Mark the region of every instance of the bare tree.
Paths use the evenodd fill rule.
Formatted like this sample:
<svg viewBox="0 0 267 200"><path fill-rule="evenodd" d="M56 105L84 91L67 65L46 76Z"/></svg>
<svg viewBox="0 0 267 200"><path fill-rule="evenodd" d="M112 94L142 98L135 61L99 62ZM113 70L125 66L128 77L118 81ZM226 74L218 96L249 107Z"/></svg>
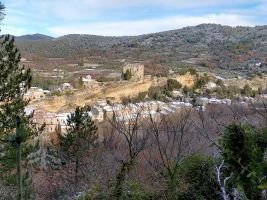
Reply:
<svg viewBox="0 0 267 200"><path fill-rule="evenodd" d="M222 161L220 165L216 166L215 167L216 171L215 171L218 184L219 184L221 192L220 194L221 196L224 200L228 200L230 199L229 195L227 191L227 182L231 177L231 175L227 177L223 178L222 177L222 169L224 166L224 161Z"/></svg>
<svg viewBox="0 0 267 200"><path fill-rule="evenodd" d="M114 138L118 137L117 141L119 141L119 145L123 147L124 154L119 161L121 163L120 167L117 172L116 179L114 195L116 199L120 199L122 194L122 188L127 174L132 170L135 165L137 161L138 156L142 153L147 146L148 142L149 134L148 132L144 131L144 120L142 117L141 111L137 111L137 112L133 114L129 112L125 112L120 114L114 112L112 119L109 120L110 123L115 130L115 131L112 135L113 139ZM117 136L113 135L117 133Z"/></svg>
<svg viewBox="0 0 267 200"><path fill-rule="evenodd" d="M153 136L153 145L150 150L151 154L150 162L154 169L163 176L167 184L168 189L171 193L171 197L175 197L177 182L177 172L179 165L185 156L189 155L194 152L198 148L195 142L196 142L197 137L194 138L190 119L192 111L192 108L185 108L174 114L166 115L162 115L156 118L150 113L149 124L147 131Z"/></svg>

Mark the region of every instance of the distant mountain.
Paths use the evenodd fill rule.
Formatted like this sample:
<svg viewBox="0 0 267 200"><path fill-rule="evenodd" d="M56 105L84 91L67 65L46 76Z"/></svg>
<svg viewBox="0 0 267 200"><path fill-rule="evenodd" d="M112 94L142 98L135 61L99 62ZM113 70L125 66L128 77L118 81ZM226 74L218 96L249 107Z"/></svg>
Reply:
<svg viewBox="0 0 267 200"><path fill-rule="evenodd" d="M36 41L51 40L55 38L46 35L35 33L37 34L31 34L19 36L18 36L14 38L18 41Z"/></svg>
<svg viewBox="0 0 267 200"><path fill-rule="evenodd" d="M107 59L125 59L145 61L150 61L155 64L159 64L172 67L181 67L185 65L201 66L205 67L214 68L232 69L242 71L254 70L255 63L267 63L267 26L245 27L234 27L211 24L202 24L197 26L186 27L181 29L137 36L113 37L108 37L92 35L81 35L75 34L63 36L55 39L48 36L40 37L40 35L36 35L36 40L34 36L23 37L32 39L24 40L18 39L17 44L22 54L33 55L50 58L51 57L66 57L81 56L86 57L95 56Z"/></svg>

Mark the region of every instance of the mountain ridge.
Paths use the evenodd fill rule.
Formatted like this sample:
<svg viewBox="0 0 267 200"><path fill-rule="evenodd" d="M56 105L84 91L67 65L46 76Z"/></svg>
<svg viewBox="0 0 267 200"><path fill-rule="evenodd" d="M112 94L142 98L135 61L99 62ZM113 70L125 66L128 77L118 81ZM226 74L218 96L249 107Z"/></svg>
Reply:
<svg viewBox="0 0 267 200"><path fill-rule="evenodd" d="M267 63L267 26L244 27L242 26L233 27L214 24L201 24L196 26L184 27L184 28L167 31L136 36L103 36L80 34L71 34L48 40L18 40L17 45L23 54L32 55L36 55L49 58L54 57L59 57L63 58L76 56L81 57L99 56L103 58L114 59L122 59L146 61L150 61L154 63L169 66L178 66L184 61L190 62L194 65L216 68L241 70L246 70L256 63Z"/></svg>
<svg viewBox="0 0 267 200"><path fill-rule="evenodd" d="M47 40L51 40L56 38L50 36L38 33L34 33L36 34L28 34L19 36L15 36L15 39L19 41L34 41Z"/></svg>

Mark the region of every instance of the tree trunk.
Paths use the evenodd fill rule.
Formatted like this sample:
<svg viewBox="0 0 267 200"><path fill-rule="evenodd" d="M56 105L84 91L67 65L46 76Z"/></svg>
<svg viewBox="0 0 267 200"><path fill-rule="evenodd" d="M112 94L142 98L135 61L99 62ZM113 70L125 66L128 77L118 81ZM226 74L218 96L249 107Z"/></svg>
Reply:
<svg viewBox="0 0 267 200"><path fill-rule="evenodd" d="M77 194L78 182L78 171L79 165L79 161L76 157L75 162L75 196Z"/></svg>
<svg viewBox="0 0 267 200"><path fill-rule="evenodd" d="M16 178L17 180L17 198L18 200L22 200L22 180L21 165L21 145L19 144L17 144L16 149L16 154L17 170Z"/></svg>
<svg viewBox="0 0 267 200"><path fill-rule="evenodd" d="M168 176L168 188L169 194L171 198L172 199L176 199L176 194L177 196L176 191L177 184L175 174L171 173L169 173Z"/></svg>
<svg viewBox="0 0 267 200"><path fill-rule="evenodd" d="M119 200L122 194L122 189L123 183L125 180L126 175L128 174L131 169L131 168L134 164L134 161L132 160L128 162L122 164L118 173L116 177L115 194L114 194L116 199Z"/></svg>

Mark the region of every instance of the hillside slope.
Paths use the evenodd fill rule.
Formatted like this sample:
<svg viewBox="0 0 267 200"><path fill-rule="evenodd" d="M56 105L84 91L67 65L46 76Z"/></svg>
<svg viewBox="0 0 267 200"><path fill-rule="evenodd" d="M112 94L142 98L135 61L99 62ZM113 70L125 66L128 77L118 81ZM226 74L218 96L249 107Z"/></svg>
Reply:
<svg viewBox="0 0 267 200"><path fill-rule="evenodd" d="M233 27L210 24L204 24L196 26L188 27L176 30L144 35L127 37L107 37L91 35L67 35L51 40L18 40L17 44L22 54L35 55L48 58L53 57L88 56L99 56L111 59L120 59L124 58L128 59L145 61L152 60L156 63L162 64L170 66L174 66L182 62L207 67L214 68L233 69L243 71L253 70L254 63L266 63L267 53L267 26L245 27Z"/></svg>
<svg viewBox="0 0 267 200"><path fill-rule="evenodd" d="M40 34L36 33L38 34L32 34L20 36L17 36L14 38L18 41L25 41L23 42L28 41L42 41L46 40L45 41L54 39L55 38L46 35Z"/></svg>

